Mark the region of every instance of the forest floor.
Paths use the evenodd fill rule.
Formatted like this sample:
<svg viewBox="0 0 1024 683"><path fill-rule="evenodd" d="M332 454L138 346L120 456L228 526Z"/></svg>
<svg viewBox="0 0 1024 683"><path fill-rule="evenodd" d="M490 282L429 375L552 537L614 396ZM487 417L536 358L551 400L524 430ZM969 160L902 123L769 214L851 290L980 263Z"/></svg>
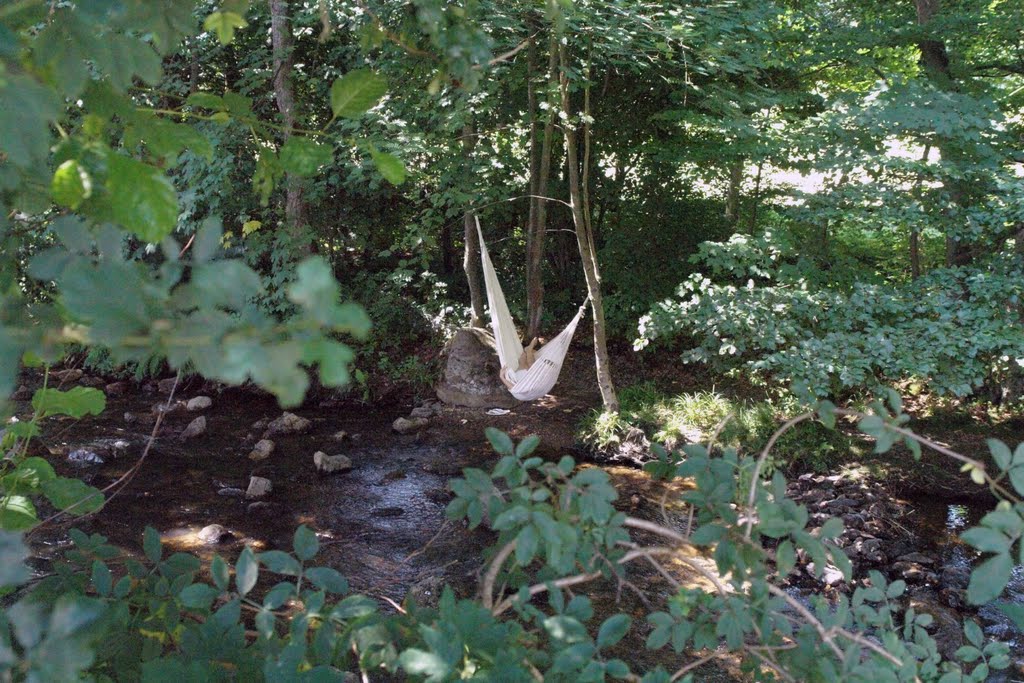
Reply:
<svg viewBox="0 0 1024 683"><path fill-rule="evenodd" d="M150 439L157 405L167 405L168 397L157 383L129 384L123 393L109 397L104 415L77 421L55 419L47 424L34 452L47 457L62 474L78 476L101 488L128 476L101 513L73 525L103 535L130 552L139 552L145 526L157 528L169 549L191 551L209 560L215 552L233 558L247 544L258 550L289 549L294 528L303 523L317 531L322 549L318 561L347 575L354 590L399 603L410 594L423 604L436 600L443 585L451 585L461 597L473 597L493 533L445 521L444 508L451 497L445 485L465 467L489 468L497 459L482 435L485 427L498 427L517 440L534 433L542 437L538 455L552 460L567 454L584 458L575 438L582 418L599 403L589 354L574 353L565 367L557 394L496 417L482 410L441 407L425 428L406 436L393 433L391 424L415 407L411 397L371 405L325 395L292 412L310 421L300 433L274 435L275 452L257 463L247 457L266 424L283 413L270 396L245 389L223 389L198 380L184 381L175 391L174 403L136 476L131 475ZM834 486L841 501L879 486L903 508L885 508L891 522L900 517L907 533L882 561L892 574L896 554L922 551L930 560L919 566L936 609L948 609L938 597L946 564L971 562L952 534L988 502L963 480L951 464L928 457L919 465L902 456L865 456L857 467L848 466L827 482L795 488L794 495L808 495L808 487ZM653 481L635 467L603 465L620 491L619 506L629 514L685 527L683 510L664 504L665 484ZM636 616L636 625L617 653L642 671L665 658L645 652L645 604L622 585L596 585L593 595L599 616L618 609ZM975 456L994 426L970 415L956 422L941 416L926 420L924 433ZM675 363L642 366L632 361L616 368L618 377L658 378L685 391L697 390L706 377L685 375ZM60 522L34 532L31 539L40 571L70 542ZM628 578L657 601L673 591L652 568L636 566ZM312 463L315 451L347 455L354 465L349 472L319 475ZM725 659L701 669L700 680L735 680L741 677L736 662ZM253 502L242 495L252 476L267 477L274 486L269 495ZM864 505L832 510L830 498L813 501L827 512L867 517L872 498L857 499ZM1019 420L995 426L996 435L1014 445L1023 433ZM201 413L207 421L203 434L183 440L180 433ZM97 454L104 462L81 465L69 463L68 454L83 450ZM213 405L200 412L188 412L183 402L198 395L210 396ZM215 524L224 528L211 543L203 530ZM25 420L32 407L21 401L15 414ZM22 381L31 391L42 379L29 374ZM959 505L967 511L951 523L950 510ZM850 542L865 542L862 530ZM1017 588L1024 594L1024 575Z"/></svg>

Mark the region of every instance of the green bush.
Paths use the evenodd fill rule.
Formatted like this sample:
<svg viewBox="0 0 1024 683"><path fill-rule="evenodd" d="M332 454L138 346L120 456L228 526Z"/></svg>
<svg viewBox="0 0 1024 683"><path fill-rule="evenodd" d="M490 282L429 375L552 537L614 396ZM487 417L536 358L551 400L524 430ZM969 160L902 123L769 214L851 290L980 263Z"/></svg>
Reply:
<svg viewBox="0 0 1024 683"><path fill-rule="evenodd" d="M833 541L844 529L836 517L811 530L807 509L785 498L785 478L778 472L765 479L765 457L743 456L730 447L716 454L691 444L682 452L664 452L645 469L656 478L690 477L696 484L680 496L692 509L694 525L683 531L624 514L614 507L618 494L604 470L578 467L570 456L553 463L532 455L540 440L531 436L517 444L501 431L486 432L500 459L490 471L470 467L449 485L456 496L447 509L448 518L491 527L498 535L481 580L478 600L459 599L446 587L436 609L407 602L399 612L384 611L372 598L350 593L346 579L334 569L310 565L320 548L316 534L304 525L295 532L291 552L243 550L233 567L216 555L207 569L188 553L165 555L157 532L146 529L142 558L123 554L101 536L72 531L73 546L46 577L28 584L27 549L16 534L0 530L0 586L10 594L0 617L0 676L31 681L146 680L342 681L347 670L369 676L384 672L411 680L596 681L627 678L645 683L692 682L696 664L718 656L739 656L744 670L762 680L781 676L810 683L886 681L979 681L1010 664L1007 644L986 641L976 622L964 623L965 645L945 661L928 631L933 617L903 608L904 581L888 582L876 571L833 605L815 595L808 609L783 588L800 559L813 561L817 576L831 563L852 583L852 563ZM1024 531L1024 504L1006 501L962 536L965 542L991 555L974 569L966 596L976 605L997 599L1013 569L1011 554ZM627 583L650 603L643 628L622 612L596 621L585 585L596 580L629 581L624 568L636 560L655 564L675 585L668 595ZM1024 445L1015 452L993 440L991 452L1001 473L990 477L982 464L962 456L974 480L1001 496L1024 496ZM860 417L860 427L883 450L900 441L919 454L920 439L907 432L898 398ZM662 667L633 674L630 664L615 655L617 645L639 628L646 634L646 647L678 661L675 677ZM703 577L704 583L677 583L663 562L670 557ZM830 426L841 412L827 402L808 415ZM631 535L638 530L658 538L657 545L638 544ZM1003 610L1024 625L1024 610L1009 604ZM693 560L695 550L713 557L713 566Z"/></svg>

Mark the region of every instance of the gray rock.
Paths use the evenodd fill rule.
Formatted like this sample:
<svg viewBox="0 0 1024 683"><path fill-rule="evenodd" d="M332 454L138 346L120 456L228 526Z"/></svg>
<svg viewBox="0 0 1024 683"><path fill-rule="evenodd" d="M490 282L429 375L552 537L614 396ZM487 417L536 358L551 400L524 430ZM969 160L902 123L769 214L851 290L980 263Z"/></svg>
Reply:
<svg viewBox="0 0 1024 683"><path fill-rule="evenodd" d="M68 462L75 465L80 466L100 465L104 464L103 458L93 452L86 449L77 449L70 452L67 457Z"/></svg>
<svg viewBox="0 0 1024 683"><path fill-rule="evenodd" d="M245 494L247 499L253 499L262 498L272 491L272 482L268 479L256 476L251 476L248 487Z"/></svg>
<svg viewBox="0 0 1024 683"><path fill-rule="evenodd" d="M340 442L350 439L350 435L344 430L340 430L332 435L331 438L333 441Z"/></svg>
<svg viewBox="0 0 1024 683"><path fill-rule="evenodd" d="M200 542L209 545L214 545L230 541L234 538L233 534L222 526L218 524L212 524L205 527L198 532L197 537Z"/></svg>
<svg viewBox="0 0 1024 683"><path fill-rule="evenodd" d="M120 396L126 394L129 388L129 384L124 381L118 381L105 385L104 392L109 396Z"/></svg>
<svg viewBox="0 0 1024 683"><path fill-rule="evenodd" d="M53 377L62 383L67 383L76 382L82 378L84 373L79 369L68 369L51 373Z"/></svg>
<svg viewBox="0 0 1024 683"><path fill-rule="evenodd" d="M893 564L891 569L898 574L904 579L910 582L918 582L924 579L926 573L923 567L915 562L898 561Z"/></svg>
<svg viewBox="0 0 1024 683"><path fill-rule="evenodd" d="M269 419L263 418L254 423L251 427L252 431L261 432L266 429L269 423Z"/></svg>
<svg viewBox="0 0 1024 683"><path fill-rule="evenodd" d="M248 457L252 460L256 461L260 461L265 459L271 455L275 449L275 445L273 441L266 439L262 439L256 443Z"/></svg>
<svg viewBox="0 0 1024 683"><path fill-rule="evenodd" d="M406 434L415 432L427 426L430 422L425 418L409 418L398 417L392 425L392 429L399 434Z"/></svg>
<svg viewBox="0 0 1024 683"><path fill-rule="evenodd" d="M151 409L151 413L154 415L158 415L162 413L169 415L181 411L184 407L181 402L173 402L169 404L165 401L161 401L154 404Z"/></svg>
<svg viewBox="0 0 1024 683"><path fill-rule="evenodd" d="M423 405L425 406L419 406L413 409L410 413L410 418L427 418L431 417L436 413L430 406Z"/></svg>
<svg viewBox="0 0 1024 683"><path fill-rule="evenodd" d="M930 614L934 620L932 625L928 629L935 639L939 651L946 659L953 659L957 649L963 645L962 617L959 613L942 605L926 591L910 600L909 604L918 614Z"/></svg>
<svg viewBox="0 0 1024 683"><path fill-rule="evenodd" d="M197 437L205 433L207 427L206 418L203 416L199 416L190 422L180 435L179 438L184 439L189 439Z"/></svg>
<svg viewBox="0 0 1024 683"><path fill-rule="evenodd" d="M264 435L264 438L275 435L294 434L304 433L310 428L311 424L310 420L301 417L289 412L284 412L281 416L270 422Z"/></svg>
<svg viewBox="0 0 1024 683"><path fill-rule="evenodd" d="M314 464L317 470L322 473L330 473L346 471L352 469L352 463L350 459L343 455L329 455L321 451L317 451L313 457Z"/></svg>
<svg viewBox="0 0 1024 683"><path fill-rule="evenodd" d="M940 581L942 585L956 589L964 589L968 586L970 578L970 568L961 566L947 566L942 571Z"/></svg>
<svg viewBox="0 0 1024 683"><path fill-rule="evenodd" d="M238 498L242 498L246 495L246 491L242 489L234 487L224 487L218 490L218 495L226 497Z"/></svg>
<svg viewBox="0 0 1024 683"><path fill-rule="evenodd" d="M437 396L443 403L473 408L488 408L495 407L512 408L519 404L499 379L500 363L493 338L487 331L479 328L460 328L445 349L446 358L443 376L437 388Z"/></svg>
<svg viewBox="0 0 1024 683"><path fill-rule="evenodd" d="M177 378L167 378L157 382L157 387L160 393L170 394L172 390L176 387L178 383Z"/></svg>
<svg viewBox="0 0 1024 683"><path fill-rule="evenodd" d="M186 405L187 410L195 412L196 411L201 411L210 408L212 405L212 399L206 396L196 396L188 401Z"/></svg>
<svg viewBox="0 0 1024 683"><path fill-rule="evenodd" d="M931 557L919 552L913 552L896 557L898 561L916 563L924 565L929 565L934 564L935 560Z"/></svg>

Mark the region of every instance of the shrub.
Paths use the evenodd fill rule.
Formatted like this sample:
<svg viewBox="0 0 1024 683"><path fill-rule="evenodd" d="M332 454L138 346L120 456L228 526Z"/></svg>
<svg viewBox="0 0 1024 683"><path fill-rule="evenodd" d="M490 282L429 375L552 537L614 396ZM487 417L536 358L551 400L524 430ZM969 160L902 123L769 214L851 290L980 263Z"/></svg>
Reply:
<svg viewBox="0 0 1024 683"><path fill-rule="evenodd" d="M144 559L127 556L100 537L72 531L73 547L48 577L28 586L27 550L15 534L0 531L0 585L16 591L0 617L0 674L30 680L341 680L345 671L388 672L413 680L597 681L632 677L646 683L694 680L692 670L709 659L735 654L756 678L808 681L980 681L1010 663L1006 643L987 642L974 621L964 623L965 645L945 661L928 631L933 617L902 607L905 584L874 573L832 604L816 595L808 608L782 587L799 562L812 561L817 576L831 563L852 583L852 565L835 541L844 528L836 517L808 529L808 510L785 497L785 478L778 472L764 479L765 454L754 459L729 448L716 453L695 445L660 457L646 468L656 478L692 477L696 485L680 496L693 511L693 524L681 531L615 510L616 491L604 470L578 467L570 456L553 463L532 455L540 439L531 436L516 444L504 433L489 429L487 435L500 458L491 471L470 468L452 482L448 516L476 527L487 521L498 537L481 580L479 600L459 599L446 588L436 610L407 603L398 613L384 613L370 597L349 594L346 579L331 568L309 566L320 546L315 533L303 525L296 531L291 552L244 550L233 567L216 555L204 580L196 557L178 552L165 558L158 534L148 529L143 540ZM1008 582L1024 525L1024 453L994 441L989 444L999 473L990 476L981 462L954 453L977 483L986 485L1004 502L963 535L964 542L990 555L973 571L966 597L975 605L995 600ZM615 613L597 623L585 586L602 577L647 595L646 646L679 660L674 675L660 667L637 675L612 651L636 626L628 614ZM901 441L919 455L922 439L907 431L898 397L875 405L871 415L857 415L825 403L797 418L833 425L837 415L855 415L881 451ZM672 587L669 595L630 584L624 568L637 560L655 564ZM667 569L666 557L701 575L702 583L679 583ZM658 545L643 545L631 538L634 531L658 538ZM1011 604L1003 609L1018 623L1024 622L1024 611ZM711 555L714 566L696 560L694 550Z"/></svg>

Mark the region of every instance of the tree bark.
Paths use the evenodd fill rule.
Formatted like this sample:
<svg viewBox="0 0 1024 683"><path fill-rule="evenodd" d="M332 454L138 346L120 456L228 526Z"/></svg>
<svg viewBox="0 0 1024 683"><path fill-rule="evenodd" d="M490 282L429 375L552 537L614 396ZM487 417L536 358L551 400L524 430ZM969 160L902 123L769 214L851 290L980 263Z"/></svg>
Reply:
<svg viewBox="0 0 1024 683"><path fill-rule="evenodd" d="M475 327L483 327L484 309L484 297L481 283L480 258L480 245L475 223L473 211L467 207L464 213L464 241L465 247L463 263L463 268L466 275L470 293L471 307L471 315L470 326ZM472 153L475 143L474 126L471 120L463 126L462 143L465 170L467 178L471 177Z"/></svg>
<svg viewBox="0 0 1024 683"><path fill-rule="evenodd" d="M547 220L547 193L551 166L556 104L550 99L557 86L558 53L556 36L552 33L549 45L548 84L548 115L545 124L539 157L535 167L531 166L531 201L530 222L527 233L527 256L526 275L527 305L526 338L531 340L540 334L543 311L544 288L543 275ZM536 139L535 131L536 119L531 120L531 151ZM536 170L536 183L532 182Z"/></svg>
<svg viewBox="0 0 1024 683"><path fill-rule="evenodd" d="M292 35L289 23L287 0L269 0L271 19L271 34L273 61L273 82L275 98L285 129L284 138L285 142L290 137L296 121L294 90L291 77L294 64ZM301 179L289 173L285 178L286 195L285 212L286 229L294 236L304 240L302 236L306 223L306 210ZM309 251L311 246L308 242L304 245L298 245L301 251Z"/></svg>
<svg viewBox="0 0 1024 683"><path fill-rule="evenodd" d="M956 91L957 87L950 70L950 61L944 41L931 38L923 38L918 44L920 55L919 61L927 76L939 89ZM946 241L946 265L950 267L969 264L973 257L969 245L952 237L947 230ZM958 209L966 209L970 202L968 189L961 180L949 179L942 184L949 195L952 206ZM940 10L940 0L915 0L918 24L923 26L929 23ZM937 145L944 161L955 163L964 156L963 152L940 138Z"/></svg>
<svg viewBox="0 0 1024 683"><path fill-rule="evenodd" d="M743 159L739 158L730 163L729 168L729 180L724 215L731 226L735 227L739 219L740 188L742 183Z"/></svg>
<svg viewBox="0 0 1024 683"><path fill-rule="evenodd" d="M616 412L620 409L612 378L606 340L606 332L602 297L600 287L600 277L593 240L581 193L580 171L577 150L577 141L575 129L569 122L571 115L567 70L567 57L564 45L559 45L561 105L565 120L563 126L566 149L567 172L572 212L578 245L583 265L593 317L593 330L596 372L605 411ZM589 116L589 111L584 110L584 115Z"/></svg>

